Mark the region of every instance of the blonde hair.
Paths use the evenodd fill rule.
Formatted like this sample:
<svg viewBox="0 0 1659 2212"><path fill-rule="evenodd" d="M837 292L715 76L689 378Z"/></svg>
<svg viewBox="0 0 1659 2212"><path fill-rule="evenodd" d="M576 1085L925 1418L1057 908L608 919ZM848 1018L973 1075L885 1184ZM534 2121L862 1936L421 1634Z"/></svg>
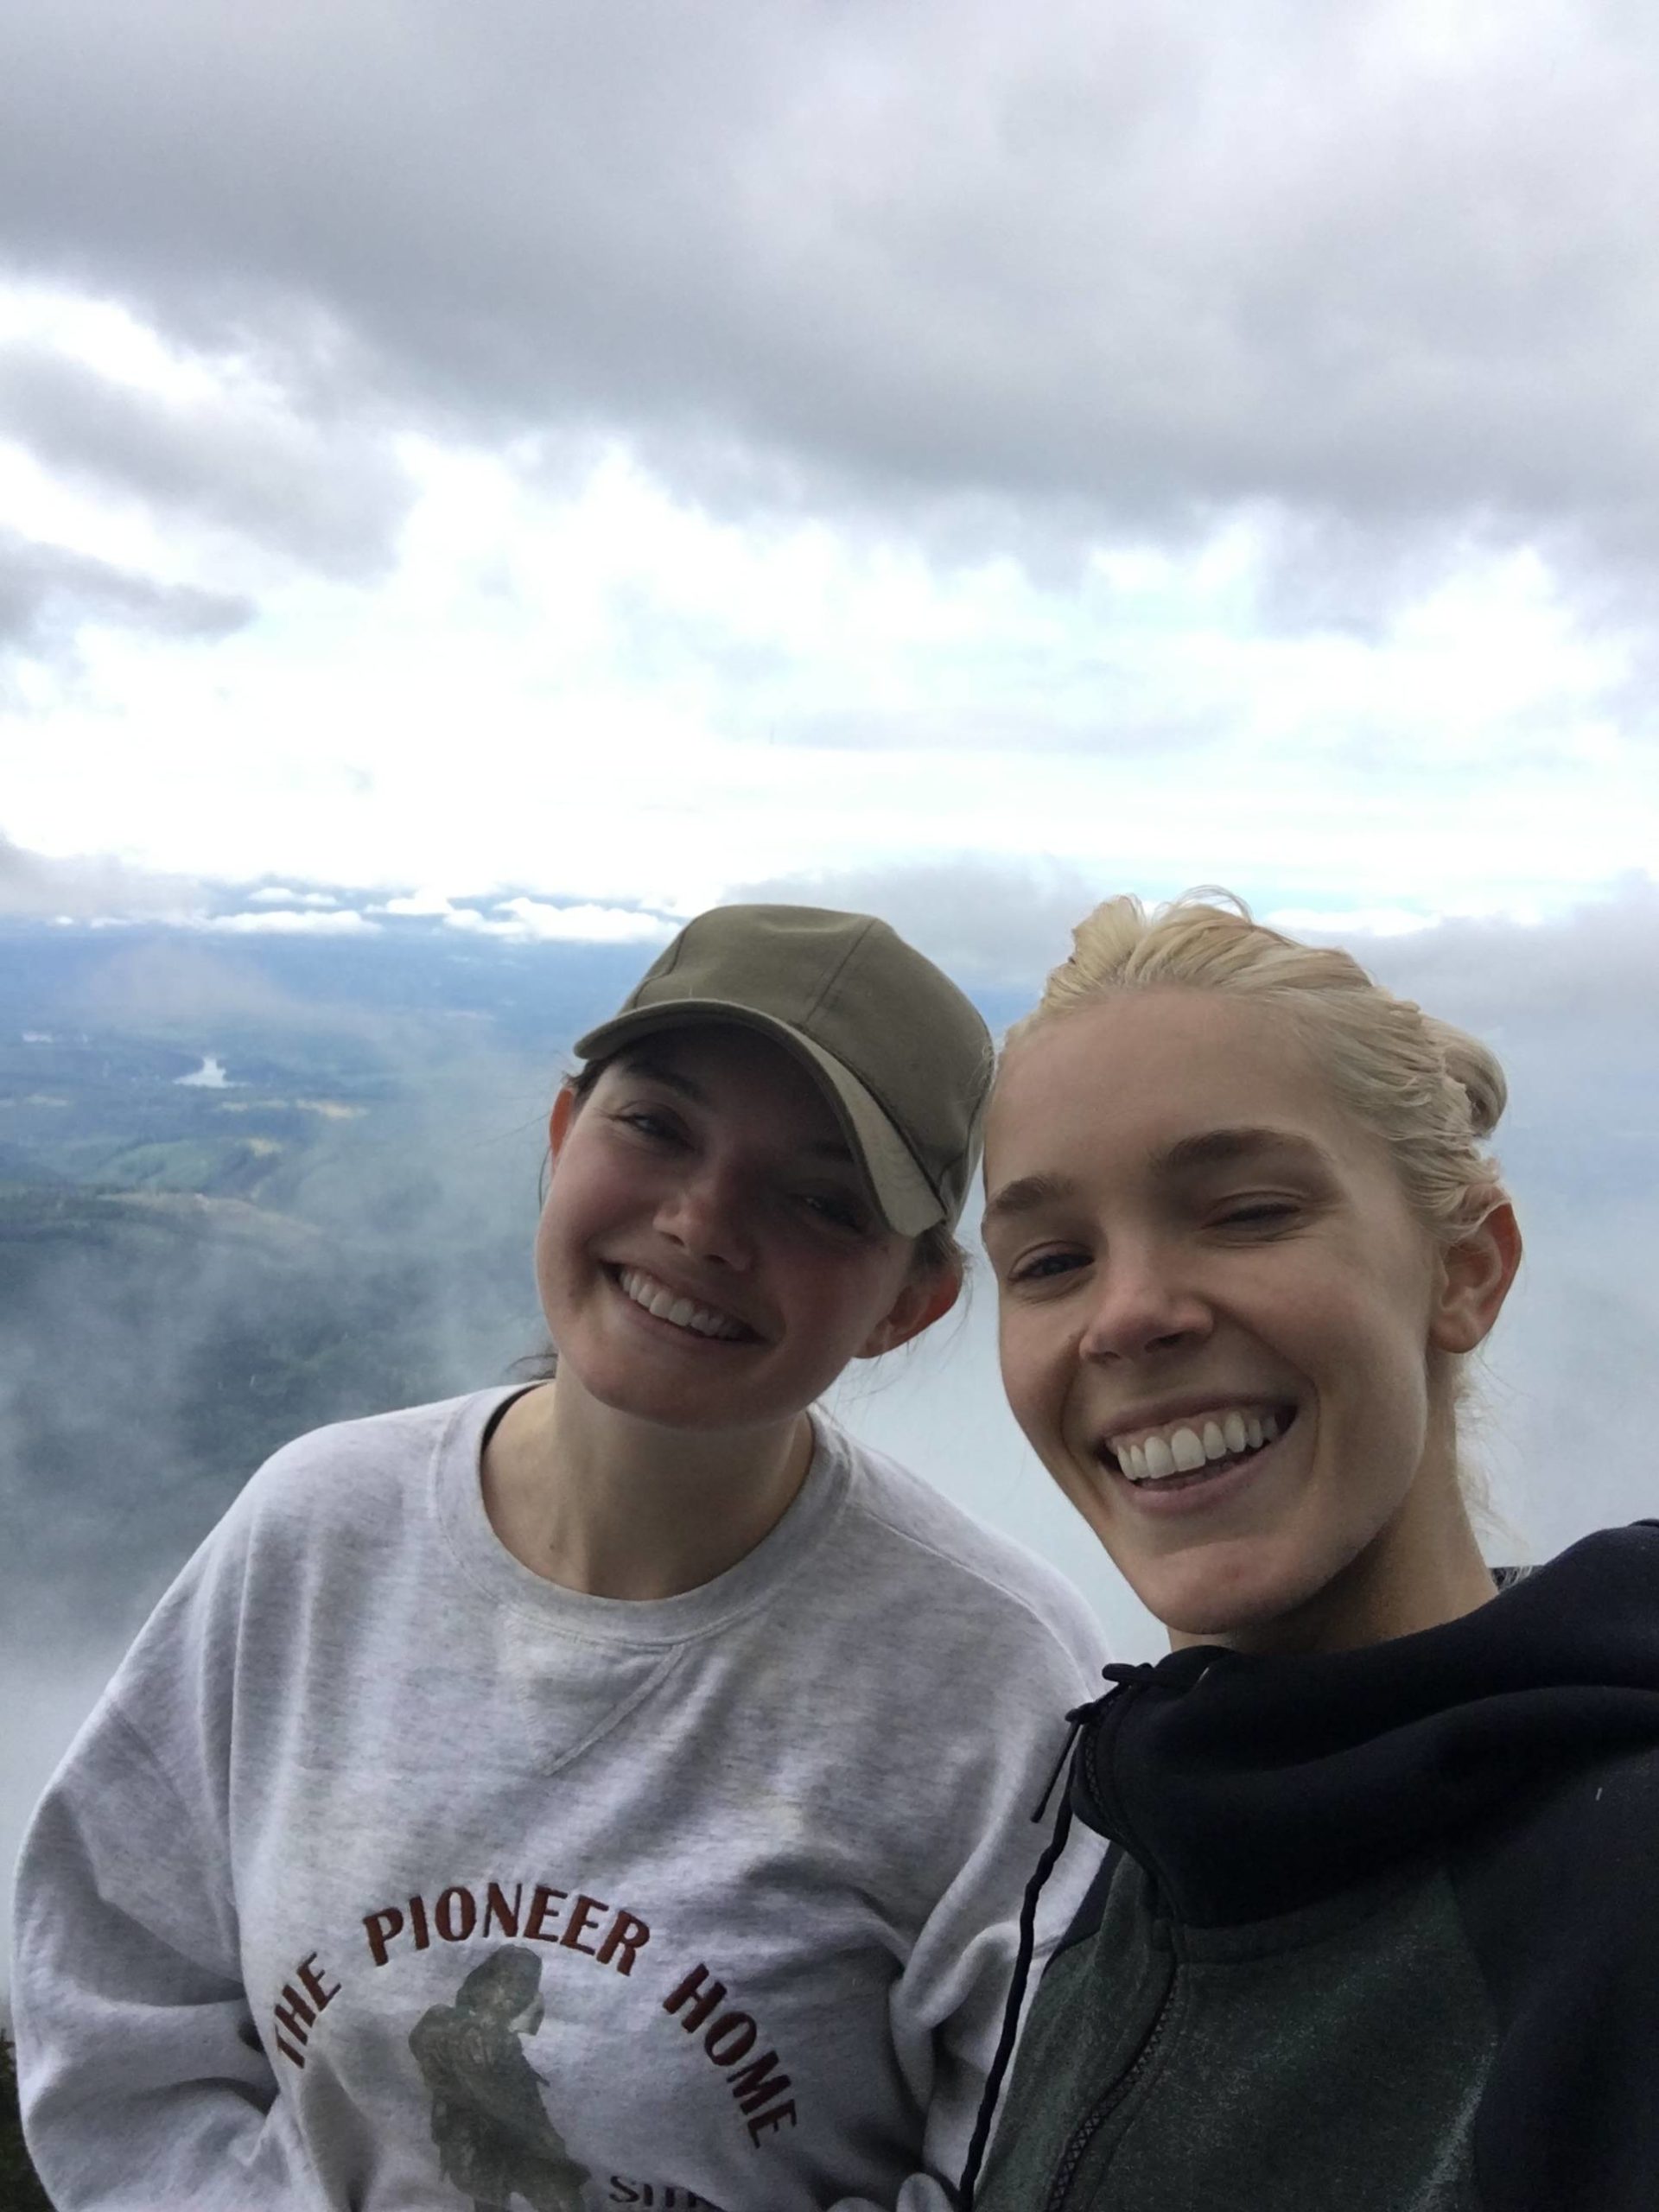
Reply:
<svg viewBox="0 0 1659 2212"><path fill-rule="evenodd" d="M1304 944L1255 921L1243 902L1224 890L1189 893L1151 912L1134 896L1120 896L1097 906L1074 930L1072 956L1050 973L1037 1007L1008 1032L1008 1045L1050 1020L1113 993L1173 989L1206 990L1254 1001L1282 1012L1342 1103L1388 1147L1406 1196L1429 1233L1445 1245L1483 1217L1503 1192L1497 1162L1484 1147L1507 1103L1507 1086L1500 1062L1484 1045L1385 989L1343 950Z"/></svg>

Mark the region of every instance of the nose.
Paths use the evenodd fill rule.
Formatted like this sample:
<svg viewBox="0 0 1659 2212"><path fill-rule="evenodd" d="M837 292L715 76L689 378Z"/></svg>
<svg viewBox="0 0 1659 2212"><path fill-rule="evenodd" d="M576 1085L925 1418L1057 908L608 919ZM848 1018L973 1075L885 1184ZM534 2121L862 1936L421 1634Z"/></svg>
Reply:
<svg viewBox="0 0 1659 2212"><path fill-rule="evenodd" d="M751 1257L751 1248L738 1181L715 1161L705 1160L691 1165L663 1197L655 1212L654 1225L659 1233L694 1259L737 1269L747 1268Z"/></svg>
<svg viewBox="0 0 1659 2212"><path fill-rule="evenodd" d="M1189 1347L1206 1338L1214 1325L1208 1304L1173 1270L1166 1256L1149 1248L1135 1251L1119 1251L1102 1259L1097 1282L1077 1346L1079 1357L1089 1360L1141 1359L1165 1351Z"/></svg>

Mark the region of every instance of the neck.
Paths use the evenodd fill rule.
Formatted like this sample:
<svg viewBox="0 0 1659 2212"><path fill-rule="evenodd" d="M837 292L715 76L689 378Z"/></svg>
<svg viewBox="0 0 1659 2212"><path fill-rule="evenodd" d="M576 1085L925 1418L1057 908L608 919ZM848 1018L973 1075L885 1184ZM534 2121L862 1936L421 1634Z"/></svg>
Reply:
<svg viewBox="0 0 1659 2212"><path fill-rule="evenodd" d="M814 1448L810 1420L802 1413L780 1424L737 1432L690 1433L641 1422L596 1401L569 1371L511 1403L485 1449L482 1473L484 1506L498 1538L520 1562L551 1582L587 1594L632 1600L661 1599L698 1587L734 1566L773 1529L801 1487Z"/></svg>

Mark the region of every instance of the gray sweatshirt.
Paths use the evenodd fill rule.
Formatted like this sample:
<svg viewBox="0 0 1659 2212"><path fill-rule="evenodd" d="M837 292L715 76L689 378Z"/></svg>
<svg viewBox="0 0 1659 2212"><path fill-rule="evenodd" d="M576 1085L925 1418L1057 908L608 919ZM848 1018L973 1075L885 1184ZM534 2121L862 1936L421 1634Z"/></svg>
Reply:
<svg viewBox="0 0 1659 2212"><path fill-rule="evenodd" d="M1029 1818L1064 1739L1064 1710L1096 1691L1102 1635L1071 1586L816 1415L819 1446L801 1492L770 1536L725 1575L665 1601L613 1601L563 1590L524 1569L493 1536L480 1495L480 1443L500 1390L320 1431L283 1449L257 1475L160 1605L54 1780L26 1841L17 1882L14 2004L27 2132L44 2181L61 2212L391 2212L721 2207L723 2212L943 2212L966 2144L1008 1978L1020 1897L1042 1837ZM1080 1852L1050 1887L1039 1939L1065 1927L1096 1862Z"/></svg>

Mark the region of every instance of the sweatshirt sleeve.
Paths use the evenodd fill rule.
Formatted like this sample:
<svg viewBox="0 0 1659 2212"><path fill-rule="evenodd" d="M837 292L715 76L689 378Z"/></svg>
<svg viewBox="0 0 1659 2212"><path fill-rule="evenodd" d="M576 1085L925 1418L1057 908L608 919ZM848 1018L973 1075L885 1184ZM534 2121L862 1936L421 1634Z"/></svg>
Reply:
<svg viewBox="0 0 1659 2212"><path fill-rule="evenodd" d="M26 1836L16 1883L13 1997L21 2101L29 2149L58 2212L314 2212L321 2203L276 2101L276 2083L256 2031L240 1974L237 1918L221 1815L201 1746L201 1787L171 1777L111 1691L93 1713L54 1777ZM178 1618L157 1618L141 1639L152 1665ZM181 1680L181 1706L194 1703L188 1680Z"/></svg>
<svg viewBox="0 0 1659 2212"><path fill-rule="evenodd" d="M996 1817L984 1822L976 1846L931 1916L893 1992L893 2041L912 2080L928 2080L921 2170L905 2181L895 2199L877 2204L862 2196L836 2199L826 2212L957 2212L957 2190L1000 2036L1013 1978L1024 1893L1052 1832L1052 1801L1041 1823L1033 1817L1066 1742L1065 1711L1098 1693L1098 1669L1106 1655L1099 1628L1069 1589L1049 1617L1056 1635L1038 1712L1031 1709L1032 1677L1026 1672L1027 1698L985 1715L985 1728L998 1734L1002 1749ZM1105 1847L1099 1838L1073 1826L1065 1853L1044 1886L1037 1915L1035 1950L1023 1998L1027 2011L1048 1955L1070 1925L1099 1867Z"/></svg>

